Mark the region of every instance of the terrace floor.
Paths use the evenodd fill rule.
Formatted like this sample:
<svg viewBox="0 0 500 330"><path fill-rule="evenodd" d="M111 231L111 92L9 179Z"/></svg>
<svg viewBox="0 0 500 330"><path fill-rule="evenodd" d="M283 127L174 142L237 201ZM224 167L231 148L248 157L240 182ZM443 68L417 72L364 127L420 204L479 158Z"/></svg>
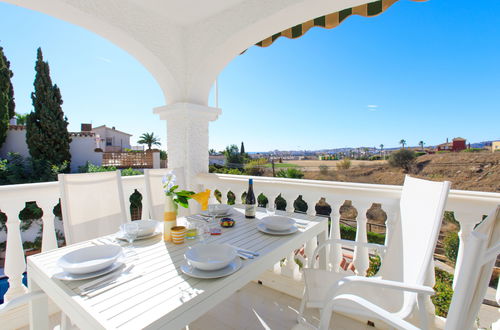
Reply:
<svg viewBox="0 0 500 330"><path fill-rule="evenodd" d="M241 330L280 330L291 329L298 330L307 329L296 322L300 300L261 285L251 282L222 303L216 306L210 311L188 326L185 330L217 330L221 329L228 330L236 329ZM330 329L341 330L374 330L378 328L367 325L339 314L335 314L330 325ZM500 309L490 306L482 305L478 318L480 327L489 328L492 323L500 318ZM310 309L307 315L309 320L319 320L319 314L317 310ZM59 314L51 316L51 321L54 326L60 322ZM20 330L28 330L30 327L25 327Z"/></svg>

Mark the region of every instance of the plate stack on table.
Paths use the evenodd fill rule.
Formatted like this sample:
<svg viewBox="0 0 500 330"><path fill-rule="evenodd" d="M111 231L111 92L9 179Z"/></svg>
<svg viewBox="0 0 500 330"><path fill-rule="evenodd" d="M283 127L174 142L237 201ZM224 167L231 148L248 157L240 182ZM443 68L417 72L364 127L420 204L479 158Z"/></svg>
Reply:
<svg viewBox="0 0 500 330"><path fill-rule="evenodd" d="M298 229L295 224L295 220L291 218L284 216L274 215L276 216L269 216L262 218L260 223L257 224L257 229L262 232L272 235L286 235L295 233Z"/></svg>
<svg viewBox="0 0 500 330"><path fill-rule="evenodd" d="M61 271L55 274L54 277L61 280L71 281L88 279L100 276L114 271L125 265L117 259L122 255L122 248L117 245L98 245L83 248L70 252L62 256L58 261L58 265L61 269Z"/></svg>
<svg viewBox="0 0 500 330"><path fill-rule="evenodd" d="M237 271L241 267L242 263L238 256L235 248L227 244L198 244L189 248L184 255L186 263L181 266L181 271L187 275L197 278L209 279L227 276Z"/></svg>

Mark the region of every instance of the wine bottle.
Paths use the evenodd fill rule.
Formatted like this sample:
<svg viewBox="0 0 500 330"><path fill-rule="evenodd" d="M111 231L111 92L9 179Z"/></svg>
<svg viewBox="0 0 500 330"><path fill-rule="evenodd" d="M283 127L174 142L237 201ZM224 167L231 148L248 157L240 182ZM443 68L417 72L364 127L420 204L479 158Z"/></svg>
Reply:
<svg viewBox="0 0 500 330"><path fill-rule="evenodd" d="M255 218L256 208L256 199L253 190L253 179L249 179L249 187L246 195L245 202L245 217L248 218Z"/></svg>

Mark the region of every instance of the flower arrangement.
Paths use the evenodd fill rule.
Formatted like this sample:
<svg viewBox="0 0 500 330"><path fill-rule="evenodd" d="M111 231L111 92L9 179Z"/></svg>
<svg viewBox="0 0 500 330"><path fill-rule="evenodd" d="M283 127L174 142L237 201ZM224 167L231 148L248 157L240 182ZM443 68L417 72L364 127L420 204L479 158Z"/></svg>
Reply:
<svg viewBox="0 0 500 330"><path fill-rule="evenodd" d="M180 185L176 185L176 176L172 172L168 172L162 179L163 188L166 195L167 196L171 197L175 204L183 207L187 209L189 205L188 203L189 199L194 199L201 204L202 210L206 210L208 205L208 201L210 194L210 190L208 189L205 191L200 193L196 193L192 191L182 190L178 190L179 186Z"/></svg>

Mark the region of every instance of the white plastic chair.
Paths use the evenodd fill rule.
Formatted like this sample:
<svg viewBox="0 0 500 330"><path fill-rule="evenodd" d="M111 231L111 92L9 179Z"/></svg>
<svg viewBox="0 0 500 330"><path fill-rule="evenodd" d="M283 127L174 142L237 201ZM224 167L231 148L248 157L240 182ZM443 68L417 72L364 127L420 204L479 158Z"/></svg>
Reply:
<svg viewBox="0 0 500 330"><path fill-rule="evenodd" d="M312 268L320 250L333 244L356 245L379 248L381 246L337 239L330 239L319 245L309 260L308 268L304 269L305 289L300 309L299 322L308 324L303 316L304 308L321 308L320 329L328 329L333 311L360 317L366 320L379 320L399 329L417 329L414 325L404 321L418 305L421 327L427 328L427 313L424 305L427 295L434 295L434 290L424 284L438 236L442 218L450 186L450 182L435 182L418 179L406 176L400 200L400 221L394 230L392 241L388 245L380 270L376 277L346 276L347 274Z"/></svg>
<svg viewBox="0 0 500 330"><path fill-rule="evenodd" d="M90 173L80 174L58 174L61 198L61 204L66 242L67 245L118 232L120 225L130 220L130 214L126 211L120 171L112 172Z"/></svg>
<svg viewBox="0 0 500 330"><path fill-rule="evenodd" d="M472 329L487 289L497 257L500 253L500 204L472 233L469 239L466 250L464 254L456 283L445 326L445 330L464 329Z"/></svg>
<svg viewBox="0 0 500 330"><path fill-rule="evenodd" d="M185 189L185 184L183 172L182 168L176 169L145 169L144 171L146 198L146 203L151 218L155 220L163 221L163 214L165 202L165 194L163 189L162 178L166 173L172 172L176 177L176 184L179 185L180 189ZM180 207L179 212L184 212Z"/></svg>

